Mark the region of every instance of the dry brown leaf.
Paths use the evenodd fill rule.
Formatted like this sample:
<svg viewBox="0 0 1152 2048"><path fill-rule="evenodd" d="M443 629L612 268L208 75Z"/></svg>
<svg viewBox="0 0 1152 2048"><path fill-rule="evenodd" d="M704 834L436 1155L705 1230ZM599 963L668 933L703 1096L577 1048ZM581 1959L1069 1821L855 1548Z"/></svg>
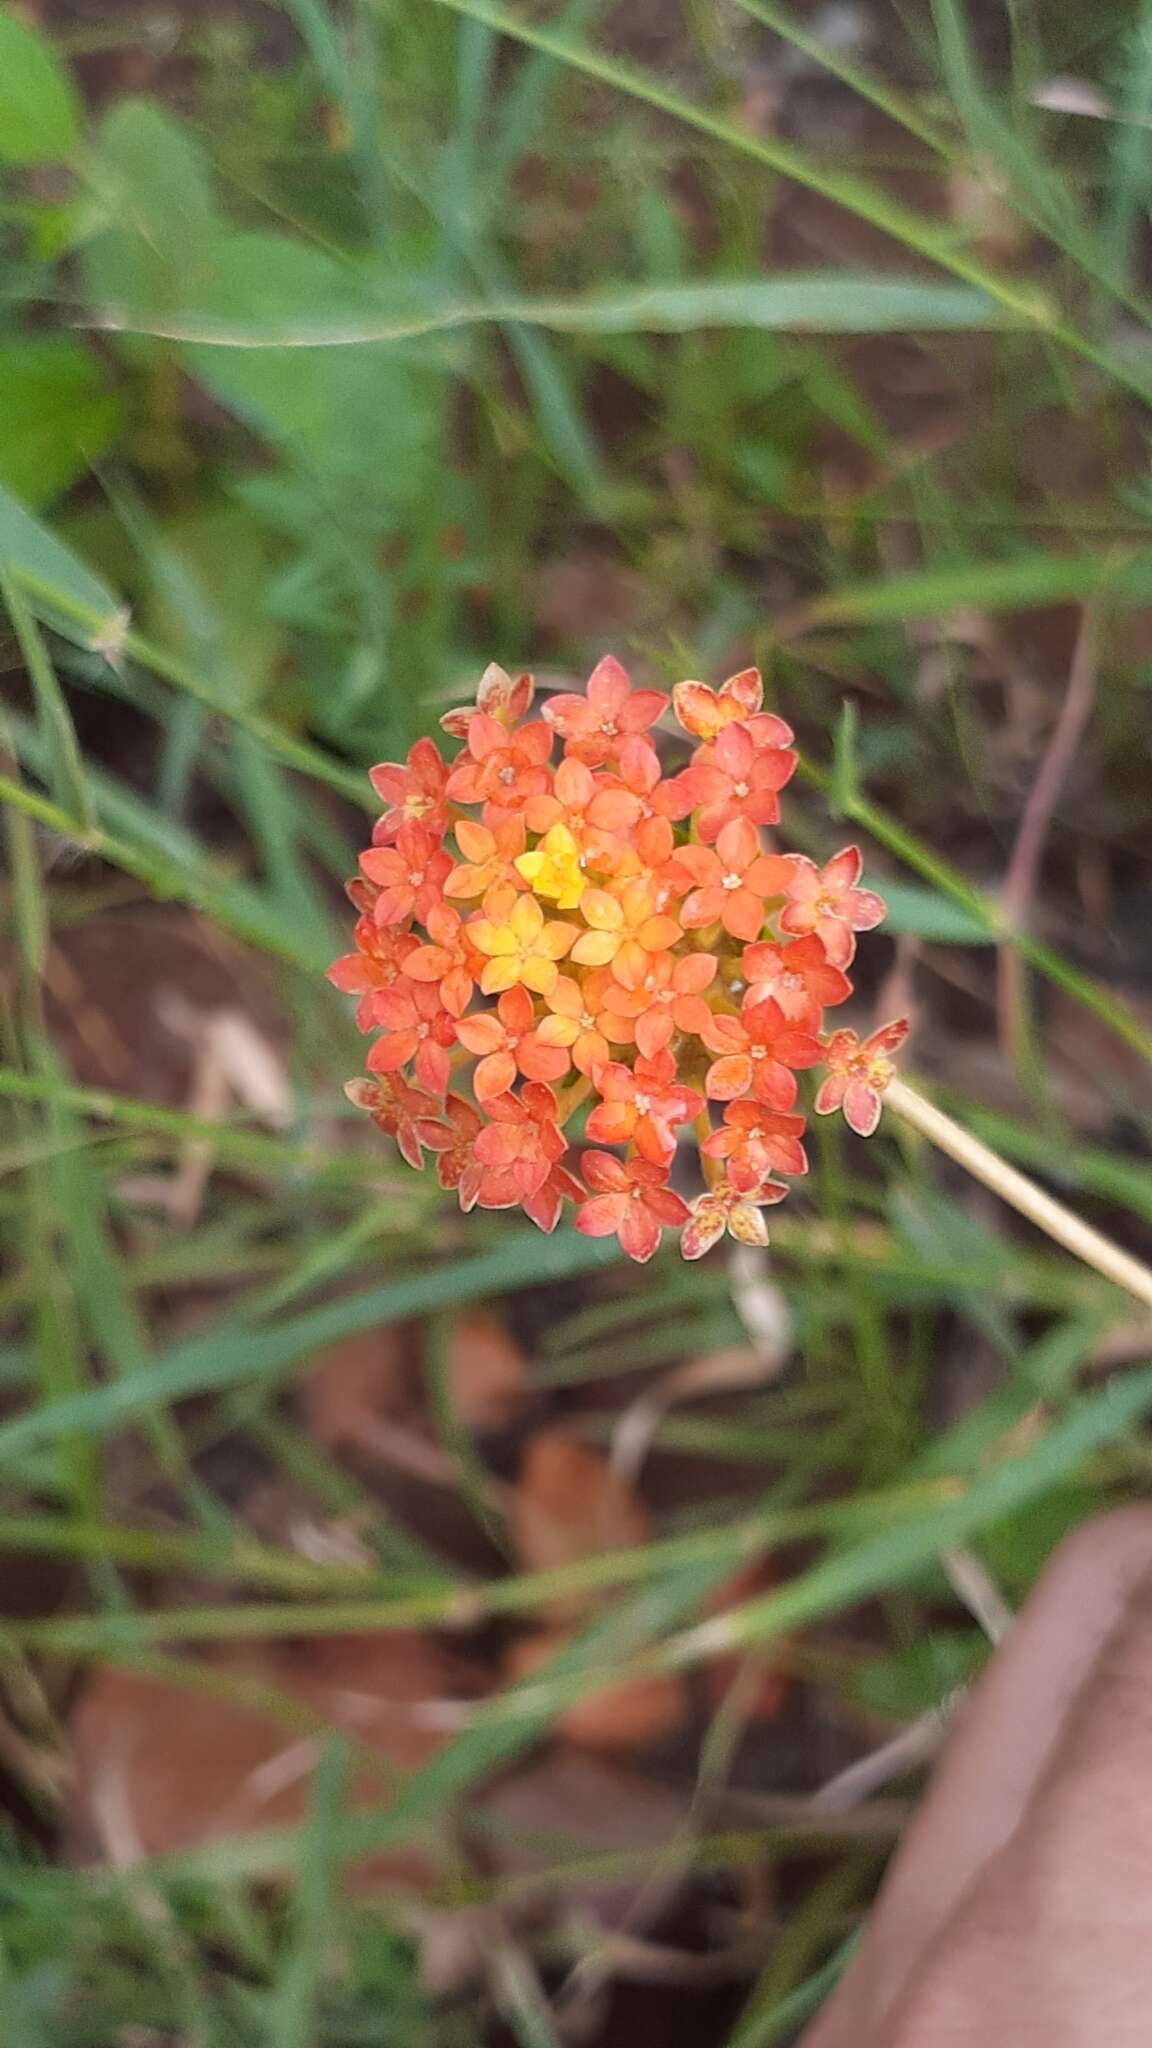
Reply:
<svg viewBox="0 0 1152 2048"><path fill-rule="evenodd" d="M505 1427L524 1402L528 1391L527 1356L498 1318L479 1312L461 1317L452 1328L448 1346L448 1369L456 1412L469 1429L481 1433Z"/></svg>
<svg viewBox="0 0 1152 2048"><path fill-rule="evenodd" d="M354 1452L430 1484L455 1490L459 1479L453 1459L411 1424L419 1411L419 1399L409 1367L402 1333L390 1324L343 1339L320 1353L299 1386L302 1415L310 1434L327 1449Z"/></svg>
<svg viewBox="0 0 1152 2048"><path fill-rule="evenodd" d="M559 1711L551 1725L555 1731L582 1747L616 1753L644 1748L672 1734L682 1724L686 1709L686 1695L681 1681L672 1674L658 1672L593 1686L583 1697ZM569 1640L565 1631L557 1628L522 1638L512 1645L505 1661L505 1677L510 1683L531 1679Z"/></svg>
<svg viewBox="0 0 1152 2048"><path fill-rule="evenodd" d="M319 1749L318 1737L294 1730L270 1712L129 1670L98 1672L81 1695L70 1725L76 1782L68 1830L73 1857L86 1860L95 1853L124 1868L146 1856L190 1849L223 1837L298 1822L307 1812L309 1782ZM445 1707L476 1691L470 1675L428 1635L410 1631L371 1638L347 1635L315 1639L294 1648L241 1646L218 1652L209 1662L214 1672L276 1688L338 1730L352 1735L402 1773L426 1763L447 1738ZM424 1888L435 1879L435 1865L424 1845L371 1855L356 1866L350 1880L356 1890ZM380 1802L387 1789L379 1773L363 1762L353 1773L348 1797L353 1808Z"/></svg>
<svg viewBox="0 0 1152 2048"><path fill-rule="evenodd" d="M587 1873L564 1875L563 1896L566 1909L592 1915L604 1925L629 1923L642 1900L647 1918L666 1909L685 1878L685 1863L665 1854L682 1830L689 1810L682 1796L602 1758L561 1743L496 1784L483 1803L496 1827L485 1831L485 1845L503 1874L521 1879L516 1895L527 1904L538 1877L541 1891L550 1891L549 1872L567 1860L585 1864L596 1853L623 1858L636 1854L636 1864L607 1876Z"/></svg>
<svg viewBox="0 0 1152 2048"><path fill-rule="evenodd" d="M566 1430L555 1428L540 1431L526 1447L518 1485L512 1490L509 1505L511 1534L521 1566L528 1570L547 1571L607 1552L644 1545L650 1535L649 1513L626 1480L614 1471L606 1458ZM587 1597L575 1596L564 1604L564 1613L581 1612L588 1604Z"/></svg>

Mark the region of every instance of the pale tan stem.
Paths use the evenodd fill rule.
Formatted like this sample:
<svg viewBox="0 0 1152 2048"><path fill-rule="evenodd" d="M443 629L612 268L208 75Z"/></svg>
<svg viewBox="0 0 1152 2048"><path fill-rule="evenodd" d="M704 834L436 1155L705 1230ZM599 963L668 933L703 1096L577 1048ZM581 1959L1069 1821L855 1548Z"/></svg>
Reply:
<svg viewBox="0 0 1152 2048"><path fill-rule="evenodd" d="M899 1079L891 1081L884 1095L887 1107L956 1161L1058 1243L1130 1295L1152 1307L1152 1270L1086 1223L1009 1164L993 1150Z"/></svg>

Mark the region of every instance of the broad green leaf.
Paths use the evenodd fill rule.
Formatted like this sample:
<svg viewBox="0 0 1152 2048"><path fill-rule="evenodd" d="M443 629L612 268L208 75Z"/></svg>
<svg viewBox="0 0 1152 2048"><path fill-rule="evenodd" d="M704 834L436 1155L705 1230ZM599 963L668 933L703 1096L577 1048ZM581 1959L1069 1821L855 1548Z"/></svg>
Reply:
<svg viewBox="0 0 1152 2048"><path fill-rule="evenodd" d="M68 488L112 444L120 424L121 406L96 358L77 342L63 335L0 343L0 482L37 510Z"/></svg>
<svg viewBox="0 0 1152 2048"><path fill-rule="evenodd" d="M104 224L83 250L82 268L87 290L94 299L109 306L166 312L203 288L211 274L217 227L212 180L206 159L189 131L152 101L131 98L118 101L100 125L90 176Z"/></svg>
<svg viewBox="0 0 1152 2048"><path fill-rule="evenodd" d="M78 136L80 116L79 102L70 75L46 40L10 10L0 11L0 163L35 164L58 161L70 155Z"/></svg>
<svg viewBox="0 0 1152 2048"><path fill-rule="evenodd" d="M284 449L298 471L319 482L328 521L336 504L341 526L377 532L394 524L431 482L446 385L383 344L343 349L294 349L245 342L244 346L187 346L181 351L188 369L215 397ZM311 318L338 331L371 324L373 295L356 270L285 236L237 233L222 239L215 250L211 295L220 333L252 336L276 332L285 320L309 308Z"/></svg>

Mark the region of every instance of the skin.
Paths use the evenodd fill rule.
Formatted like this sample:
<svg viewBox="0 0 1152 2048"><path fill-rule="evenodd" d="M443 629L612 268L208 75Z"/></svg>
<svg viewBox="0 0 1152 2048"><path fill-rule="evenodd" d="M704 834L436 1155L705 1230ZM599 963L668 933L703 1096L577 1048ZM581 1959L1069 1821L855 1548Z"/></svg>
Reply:
<svg viewBox="0 0 1152 2048"><path fill-rule="evenodd" d="M1087 1524L1061 1546L975 1692L888 1877L857 1957L799 2048L1041 2048L1146 2048L1152 2041L1152 1509L1132 1508Z"/></svg>

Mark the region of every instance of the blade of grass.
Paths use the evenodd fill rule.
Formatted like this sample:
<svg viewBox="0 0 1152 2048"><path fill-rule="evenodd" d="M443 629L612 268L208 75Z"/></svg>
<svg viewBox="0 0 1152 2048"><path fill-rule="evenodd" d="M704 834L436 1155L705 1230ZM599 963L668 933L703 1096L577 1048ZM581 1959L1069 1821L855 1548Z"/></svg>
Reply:
<svg viewBox="0 0 1152 2048"><path fill-rule="evenodd" d="M28 1075L0 1066L0 1097L26 1101L53 1101L89 1116L130 1126L156 1138L170 1138L174 1144L196 1139L212 1143L224 1158L274 1175L296 1172L355 1183L363 1179L377 1184L390 1165L387 1155L367 1153L328 1153L292 1140L222 1122L212 1122L149 1101L61 1083L49 1077ZM398 1176L393 1193L414 1191L420 1185ZM341 1115L343 1104L324 1104L324 1113Z"/></svg>
<svg viewBox="0 0 1152 2048"><path fill-rule="evenodd" d="M497 325L590 334L685 333L709 327L735 327L787 333L853 333L982 330L1007 324L992 298L969 287L855 273L796 272L773 278L752 277L605 287L579 297L542 299L494 298L399 314L323 322L302 308L300 318L273 326L252 327L190 310L160 319L134 315L130 309L98 311L90 323L98 329L226 349L336 349L412 340L471 326Z"/></svg>
<svg viewBox="0 0 1152 2048"><path fill-rule="evenodd" d="M36 620L12 576L0 570L0 594L12 624L34 692L42 741L48 765L48 785L52 794L64 809L70 809L87 830L94 825L95 815L73 722Z"/></svg>
<svg viewBox="0 0 1152 2048"><path fill-rule="evenodd" d="M180 690L221 719L242 728L285 765L334 788L370 814L378 811L378 803L360 774L347 769L313 747L295 739L272 721L240 702L223 702L205 681L125 624L116 641L117 658L134 661L143 669ZM77 595L74 589L24 567L13 564L13 576L29 599L49 609L53 626L89 649L99 645L109 626L108 614Z"/></svg>
<svg viewBox="0 0 1152 2048"><path fill-rule="evenodd" d="M976 561L959 568L930 569L876 583L834 590L804 606L776 627L776 636L789 641L812 628L828 625L895 623L911 619L937 617L971 604L987 611L1024 609L1099 595L1142 606L1152 597L1152 550L1134 544L1084 556L1063 556L1037 550L1008 561Z"/></svg>
<svg viewBox="0 0 1152 2048"><path fill-rule="evenodd" d="M908 1583L945 1550L970 1541L982 1529L1042 1496L1152 1409L1152 1368L1143 1368L1069 1404L1066 1413L1034 1444L977 1476L951 1500L930 1509L919 1519L870 1536L821 1562L782 1590L687 1632L668 1645L668 1662L677 1667L741 1646L765 1643L783 1631L862 1600L882 1589Z"/></svg>
<svg viewBox="0 0 1152 2048"><path fill-rule="evenodd" d="M1137 229L1147 211L1152 182L1152 8L1144 3L1123 45L1124 57L1119 73L1121 96L1112 142L1109 183L1099 232L1102 268L1124 290L1131 279Z"/></svg>
<svg viewBox="0 0 1152 2048"><path fill-rule="evenodd" d="M9 777L0 776L0 802L45 826L78 849L131 875L159 899L181 902L199 910L238 937L275 956L315 973L328 963L320 948L299 933L247 886L216 877L203 856L192 869L187 862L132 843L100 826L93 827Z"/></svg>
<svg viewBox="0 0 1152 2048"><path fill-rule="evenodd" d="M737 0L737 6L785 40L815 64L835 77L946 161L953 162L959 154L950 139L926 120L906 97L889 87L880 79L849 61L833 41L810 34L780 9L764 0Z"/></svg>
<svg viewBox="0 0 1152 2048"><path fill-rule="evenodd" d="M485 21L515 40L552 54L575 70L596 79L773 170L843 207L988 295L1031 330L1101 369L1121 384L1147 398L1149 385L1141 367L1098 348L1091 338L1074 328L1041 292L1020 288L967 253L954 234L892 200L885 191L853 176L827 171L791 143L757 134L678 95L653 74L518 16L494 0L433 0L456 13Z"/></svg>
<svg viewBox="0 0 1152 2048"><path fill-rule="evenodd" d="M350 1761L349 1747L343 1739L335 1736L325 1744L311 1782L310 1811L293 1902L290 1944L272 1999L267 2031L268 2048L315 2048L322 1986L330 1955L331 1917L335 1899L337 1868L337 1831L348 1784Z"/></svg>
<svg viewBox="0 0 1152 2048"><path fill-rule="evenodd" d="M85 1364L75 1300L63 1267L56 1255L57 1226L47 1163L34 1160L23 1177L24 1208L20 1236L32 1306L31 1345L42 1403L71 1398L84 1386ZM14 996L0 1004L0 1024L6 1051L38 1064L45 1043L39 985L47 950L47 923L37 852L29 820L11 809L3 817L9 862L17 952ZM79 1441L58 1447L58 1468L62 1489L88 1511L94 1504L98 1475L92 1445ZM0 724L0 762L6 758L7 729ZM22 1116L18 1121L22 1133L31 1129L31 1120Z"/></svg>
<svg viewBox="0 0 1152 2048"><path fill-rule="evenodd" d="M423 1583L388 1597L190 1607L120 1615L60 1615L42 1621L12 1622L6 1632L12 1641L39 1653L63 1656L121 1653L150 1644L302 1636L337 1632L374 1633L425 1626L451 1628L475 1624L485 1617L521 1613L607 1589L640 1586L651 1597L680 1572L730 1571L769 1547L839 1530L890 1530L897 1524L918 1524L928 1503L952 1500L963 1484L952 1473L844 1501L826 1501L803 1507L781 1506L769 1495L763 1505L712 1526L658 1539L639 1549L603 1553L543 1572L481 1581Z"/></svg>
<svg viewBox="0 0 1152 2048"><path fill-rule="evenodd" d="M1152 1061L1152 1036L1120 1000L1028 933L1010 927L998 901L969 882L914 835L860 793L853 769L840 762L835 776L800 757L799 777L826 795L839 790L839 811L984 927L994 942L1011 944L1038 971L1081 1003L1145 1058Z"/></svg>
<svg viewBox="0 0 1152 2048"><path fill-rule="evenodd" d="M283 1374L306 1355L357 1331L494 1294L512 1286L545 1285L567 1275L613 1262L616 1247L563 1230L550 1239L522 1231L510 1233L493 1249L409 1275L381 1287L309 1311L263 1332L244 1330L226 1344L216 1335L194 1340L159 1358L147 1373L133 1373L114 1383L45 1406L0 1425L0 1465L18 1460L31 1447L77 1433L95 1434L189 1395L232 1387L249 1380Z"/></svg>

